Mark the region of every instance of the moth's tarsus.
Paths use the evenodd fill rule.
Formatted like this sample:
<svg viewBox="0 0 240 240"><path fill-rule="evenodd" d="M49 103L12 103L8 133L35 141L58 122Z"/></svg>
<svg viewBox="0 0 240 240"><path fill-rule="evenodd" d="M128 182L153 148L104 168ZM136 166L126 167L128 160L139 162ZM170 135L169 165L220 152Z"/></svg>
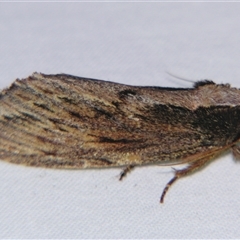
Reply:
<svg viewBox="0 0 240 240"><path fill-rule="evenodd" d="M212 160L216 155L216 153L209 153L209 155L205 156L206 157L200 159L196 159L195 161L191 163L186 167L182 169L176 170L178 169L174 169L175 174L173 178L168 182L163 191L160 199L160 203L162 203L164 202L164 198L167 192L174 182L180 178L190 174L203 167L207 164L212 161Z"/></svg>
<svg viewBox="0 0 240 240"><path fill-rule="evenodd" d="M121 181L125 176L126 178L126 175L132 171L134 167L134 165L130 165L125 168L123 170L120 174L119 180Z"/></svg>
<svg viewBox="0 0 240 240"><path fill-rule="evenodd" d="M160 203L163 203L164 202L164 198L167 192L170 187L178 178L176 175L168 182L163 191L160 199Z"/></svg>

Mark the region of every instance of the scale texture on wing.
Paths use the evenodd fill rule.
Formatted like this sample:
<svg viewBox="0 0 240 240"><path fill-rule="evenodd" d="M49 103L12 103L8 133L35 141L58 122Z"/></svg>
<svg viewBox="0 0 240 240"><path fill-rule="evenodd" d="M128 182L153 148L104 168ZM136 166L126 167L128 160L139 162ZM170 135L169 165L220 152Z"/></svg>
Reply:
<svg viewBox="0 0 240 240"><path fill-rule="evenodd" d="M54 75L47 75L35 73L26 79L15 81L11 86L0 93L0 159L16 163L37 166L64 168L113 167L128 165L137 165L153 163L177 163L188 159L192 162L199 154L217 151L239 139L240 111L238 105L239 94L237 90L224 85L217 85L212 82L198 85L191 89L181 89L133 86L98 80L76 77L64 74ZM226 103L221 97L227 91L231 90L233 100Z"/></svg>

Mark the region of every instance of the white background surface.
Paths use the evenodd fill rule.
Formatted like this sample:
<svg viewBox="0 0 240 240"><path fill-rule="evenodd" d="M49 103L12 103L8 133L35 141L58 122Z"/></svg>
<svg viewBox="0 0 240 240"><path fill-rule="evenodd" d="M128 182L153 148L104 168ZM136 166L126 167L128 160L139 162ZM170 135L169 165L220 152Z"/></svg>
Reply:
<svg viewBox="0 0 240 240"><path fill-rule="evenodd" d="M218 83L228 83L240 89L240 3L0 3L0 88L6 87L17 78L25 78L35 71L52 74L64 73L130 84L182 87L191 87L190 83L175 79L164 73L168 71L191 80L213 79ZM164 187L172 176L171 168L155 166L136 168L122 183L117 180L121 169L64 171L20 166L0 161L0 238L221 238L240 238L240 165L233 162L230 154L220 158L198 173L180 180L170 189L163 205L159 205L159 198Z"/></svg>

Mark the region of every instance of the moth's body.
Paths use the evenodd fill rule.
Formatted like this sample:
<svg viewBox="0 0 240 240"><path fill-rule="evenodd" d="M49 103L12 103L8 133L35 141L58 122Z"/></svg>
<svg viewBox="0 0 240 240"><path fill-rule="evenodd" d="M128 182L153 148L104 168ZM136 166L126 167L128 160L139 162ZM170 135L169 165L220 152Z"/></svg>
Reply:
<svg viewBox="0 0 240 240"><path fill-rule="evenodd" d="M64 74L54 75L34 74L27 79L15 81L10 88L3 90L0 94L0 159L27 165L57 168L88 168L134 166L155 163L166 164L189 163L196 168L201 166L226 149L233 148L235 155L239 155L236 145L240 138L240 90L226 85L217 85L210 81L200 82L190 89L182 89L151 87L132 86L97 80L76 77Z"/></svg>

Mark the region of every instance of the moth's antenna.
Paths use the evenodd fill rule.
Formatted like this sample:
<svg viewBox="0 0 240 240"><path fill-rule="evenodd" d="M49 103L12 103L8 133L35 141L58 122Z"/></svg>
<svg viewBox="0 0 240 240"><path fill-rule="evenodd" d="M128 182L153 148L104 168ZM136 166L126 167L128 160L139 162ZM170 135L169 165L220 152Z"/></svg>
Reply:
<svg viewBox="0 0 240 240"><path fill-rule="evenodd" d="M189 79L188 79L177 76L167 71L165 71L167 74L177 79L179 79L183 81L190 82L195 84L197 82Z"/></svg>

